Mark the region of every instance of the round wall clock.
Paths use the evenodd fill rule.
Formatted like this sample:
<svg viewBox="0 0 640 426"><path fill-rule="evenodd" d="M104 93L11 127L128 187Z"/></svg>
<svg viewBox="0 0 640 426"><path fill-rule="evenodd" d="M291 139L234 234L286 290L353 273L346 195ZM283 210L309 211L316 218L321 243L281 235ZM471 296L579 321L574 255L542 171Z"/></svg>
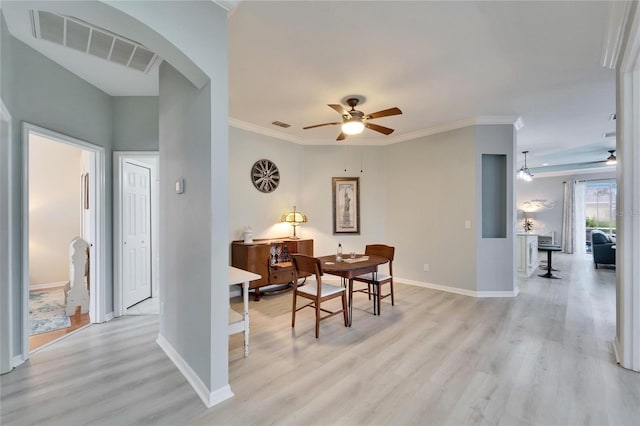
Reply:
<svg viewBox="0 0 640 426"><path fill-rule="evenodd" d="M264 193L269 193L274 191L277 187L280 180L280 176L278 168L272 161L266 159L262 159L255 162L251 169L251 180L256 189Z"/></svg>

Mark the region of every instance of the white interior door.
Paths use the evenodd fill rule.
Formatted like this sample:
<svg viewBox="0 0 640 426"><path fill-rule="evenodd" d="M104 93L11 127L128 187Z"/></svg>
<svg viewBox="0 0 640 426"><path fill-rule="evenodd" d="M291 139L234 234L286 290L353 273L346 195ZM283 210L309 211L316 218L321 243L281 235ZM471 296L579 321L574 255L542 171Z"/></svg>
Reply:
<svg viewBox="0 0 640 426"><path fill-rule="evenodd" d="M123 245L122 249L123 257L122 271L123 287L123 299L125 307L129 307L151 296L151 217L150 212L151 200L151 172L149 168L134 162L126 161L123 168L123 215L122 219Z"/></svg>

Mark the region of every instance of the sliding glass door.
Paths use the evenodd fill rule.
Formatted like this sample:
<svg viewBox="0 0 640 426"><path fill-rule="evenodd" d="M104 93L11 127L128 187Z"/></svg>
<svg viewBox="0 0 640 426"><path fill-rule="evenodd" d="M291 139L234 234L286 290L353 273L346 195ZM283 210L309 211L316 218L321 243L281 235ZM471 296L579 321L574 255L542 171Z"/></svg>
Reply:
<svg viewBox="0 0 640 426"><path fill-rule="evenodd" d="M616 232L616 193L617 191L616 182L611 179L606 181L592 181L586 183L585 204L585 217L588 246L590 246L591 236L591 230L596 229L601 230L607 234L615 236Z"/></svg>

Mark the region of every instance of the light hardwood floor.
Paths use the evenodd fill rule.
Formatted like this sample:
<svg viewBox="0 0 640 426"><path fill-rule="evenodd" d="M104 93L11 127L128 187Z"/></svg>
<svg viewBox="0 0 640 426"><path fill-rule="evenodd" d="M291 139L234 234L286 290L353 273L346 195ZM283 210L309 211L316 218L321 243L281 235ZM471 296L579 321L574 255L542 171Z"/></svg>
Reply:
<svg viewBox="0 0 640 426"><path fill-rule="evenodd" d="M48 332L29 336L29 349L32 351L54 341L59 338L71 333L89 324L90 322L90 318L89 313L81 314L80 311L80 307L77 307L75 315L70 317L71 326L61 329L55 330ZM45 291L49 291L61 289L65 287L55 287Z"/></svg>
<svg viewBox="0 0 640 426"><path fill-rule="evenodd" d="M319 341L314 338L313 310L303 310L298 314L295 331L290 328L291 293L263 298L260 302L251 302L251 341L249 358L242 358L242 335L232 336L230 343L230 381L235 397L207 410L178 371L156 345L157 316L128 316L88 328L36 353L28 363L1 377L1 425L151 424L258 425L266 424L325 425L443 424L640 425L640 375L616 366L610 344L615 332L615 270L593 268L590 258L553 254L561 281L535 277L520 283L521 294L516 299L479 299L397 284L395 308L383 302L381 317L373 316L371 305L364 295L356 295L353 328L345 328L338 317L322 322Z"/></svg>

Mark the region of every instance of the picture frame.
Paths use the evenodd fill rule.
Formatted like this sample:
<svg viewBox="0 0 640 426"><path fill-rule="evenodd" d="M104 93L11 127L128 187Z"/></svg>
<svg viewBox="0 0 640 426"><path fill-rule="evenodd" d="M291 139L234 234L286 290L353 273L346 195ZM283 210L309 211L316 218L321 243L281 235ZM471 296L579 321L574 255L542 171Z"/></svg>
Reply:
<svg viewBox="0 0 640 426"><path fill-rule="evenodd" d="M333 211L333 234L360 234L360 186L359 177L332 177Z"/></svg>

